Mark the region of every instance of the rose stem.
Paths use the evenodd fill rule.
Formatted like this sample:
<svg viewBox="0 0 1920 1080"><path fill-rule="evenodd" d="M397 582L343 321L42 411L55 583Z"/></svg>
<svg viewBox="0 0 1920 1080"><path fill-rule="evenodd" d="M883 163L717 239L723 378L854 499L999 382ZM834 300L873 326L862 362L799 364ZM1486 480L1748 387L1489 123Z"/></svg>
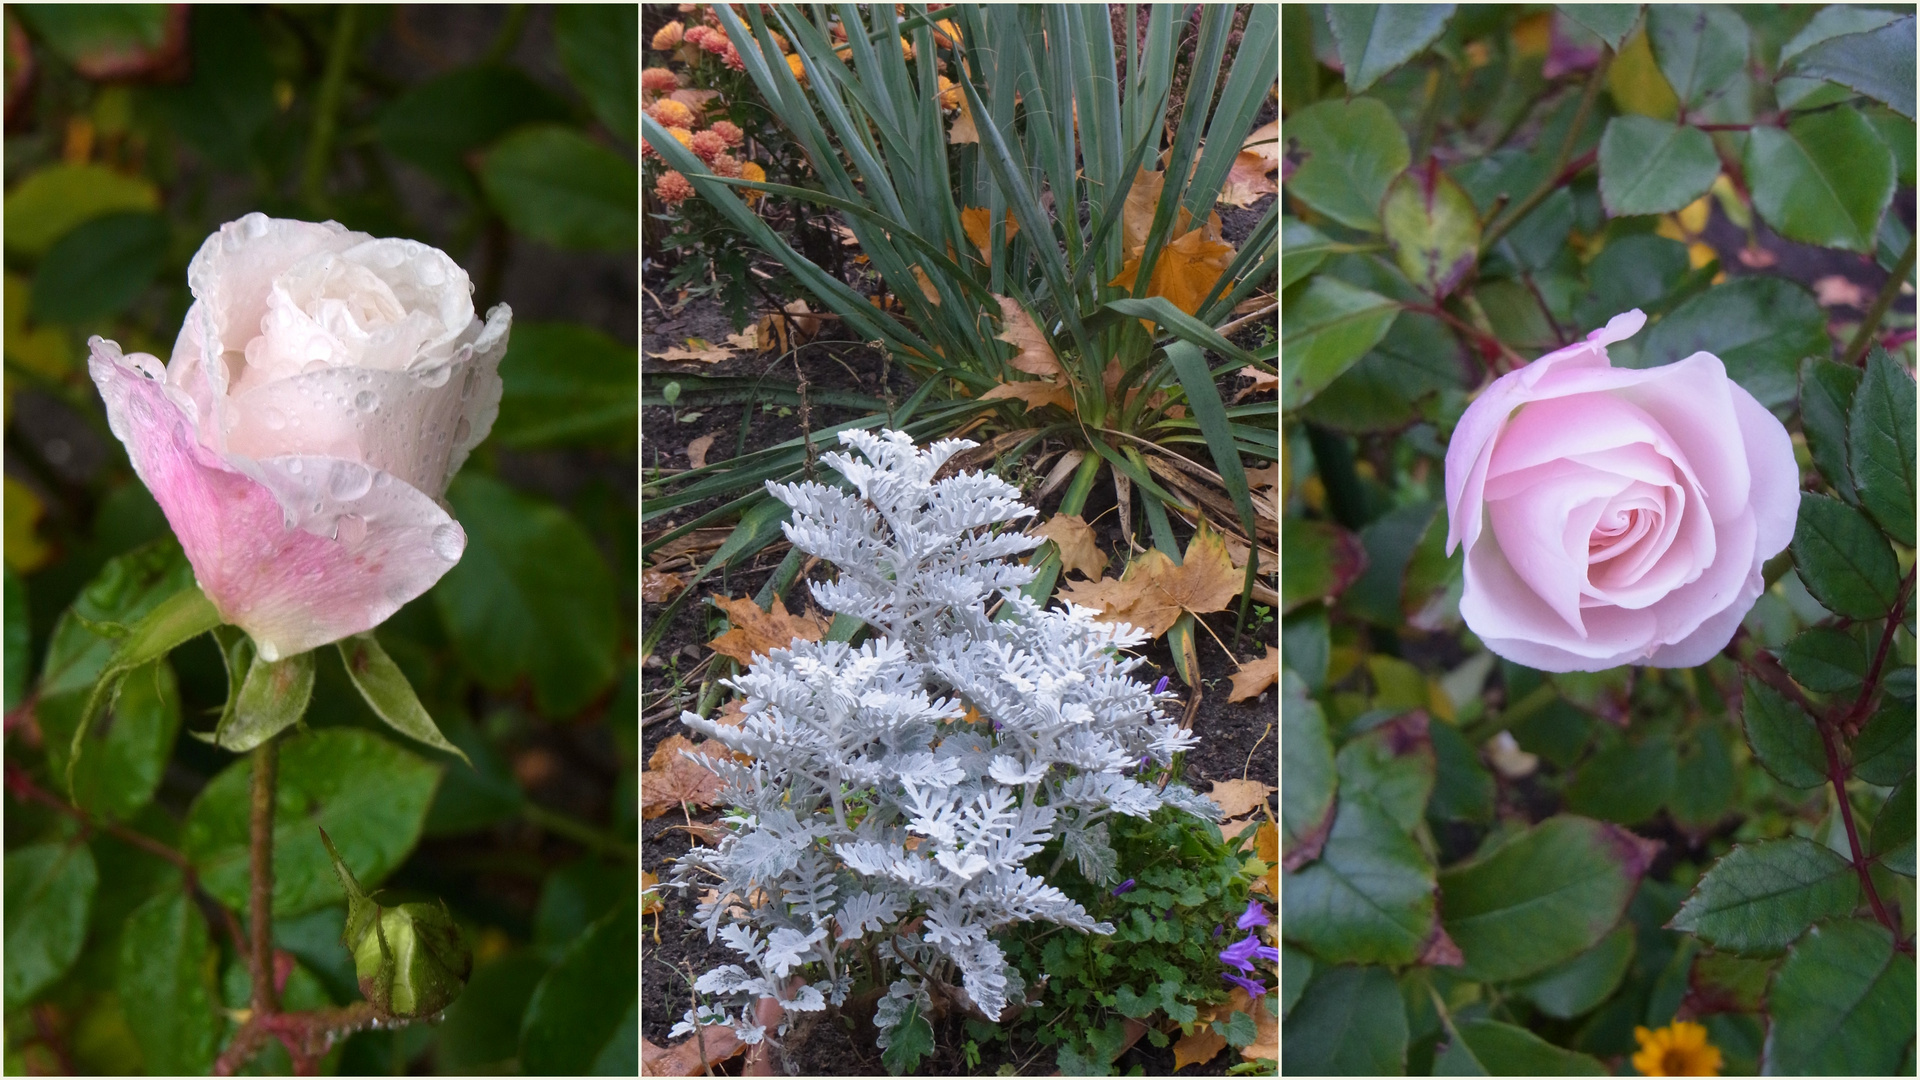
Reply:
<svg viewBox="0 0 1920 1080"><path fill-rule="evenodd" d="M1828 777L1835 791L1851 852L1851 861L1877 919L1891 931L1896 942L1902 945L1903 950L1909 946L1900 941L1900 924L1891 918L1878 896L1862 849L1845 786L1847 771L1841 761L1835 727L1823 723L1820 728L1828 764Z"/></svg>
<svg viewBox="0 0 1920 1080"><path fill-rule="evenodd" d="M272 960L271 911L273 892L272 856L278 745L277 737L269 739L254 751L251 790L250 838L251 916L251 971L255 1015L264 1017L279 1012Z"/></svg>
<svg viewBox="0 0 1920 1080"><path fill-rule="evenodd" d="M1578 107L1557 154L1552 168L1540 185L1501 219L1486 230L1479 247L1480 254L1484 255L1516 224L1550 196L1568 178L1569 158L1604 82L1613 56L1609 50L1590 73ZM1592 163L1596 155L1589 153L1574 163L1581 169Z"/></svg>
<svg viewBox="0 0 1920 1080"><path fill-rule="evenodd" d="M1903 284L1913 272L1916 259L1915 237L1910 236L1908 244L1881 289L1868 309L1854 337L1847 348L1842 361L1849 366L1859 366L1872 340L1873 335Z"/></svg>
<svg viewBox="0 0 1920 1080"><path fill-rule="evenodd" d="M302 193L306 202L315 210L322 210L328 203L325 182L341 95L353 45L357 4L341 4L339 9L315 108L314 127L304 163Z"/></svg>

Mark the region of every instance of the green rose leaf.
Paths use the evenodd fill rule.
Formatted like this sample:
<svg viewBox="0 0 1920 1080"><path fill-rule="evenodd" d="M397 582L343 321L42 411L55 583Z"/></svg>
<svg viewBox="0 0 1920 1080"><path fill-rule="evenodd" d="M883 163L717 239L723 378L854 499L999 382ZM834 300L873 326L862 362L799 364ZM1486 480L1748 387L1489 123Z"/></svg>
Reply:
<svg viewBox="0 0 1920 1080"><path fill-rule="evenodd" d="M311 650L276 661L263 660L244 640L236 640L222 653L233 665L229 672L229 699L214 734L200 738L236 753L247 753L300 721L304 716L312 696L315 679L315 657ZM240 674L237 687L233 685L235 674ZM245 659L243 675L238 661Z"/></svg>
<svg viewBox="0 0 1920 1080"><path fill-rule="evenodd" d="M1350 227L1370 232L1380 232L1378 209L1390 183L1406 169L1412 158L1407 136L1389 108L1377 99L1361 97L1321 102L1288 116L1286 133L1290 156L1298 162L1291 176L1284 181L1288 192L1316 211Z"/></svg>
<svg viewBox="0 0 1920 1080"><path fill-rule="evenodd" d="M1849 465L1850 442L1848 434L1849 417L1862 376L1860 369L1810 355L1800 363L1800 415L1810 454L1821 475L1842 499L1854 505L1859 503Z"/></svg>
<svg viewBox="0 0 1920 1080"><path fill-rule="evenodd" d="M19 848L5 854L4 952L0 953L4 968L4 1000L9 1010L23 1006L61 977L79 956L99 875L92 852L84 843L69 844L56 842Z"/></svg>
<svg viewBox="0 0 1920 1080"><path fill-rule="evenodd" d="M372 732L331 727L283 737L279 753L278 795L274 825L274 913L288 917L340 901L342 893L318 831L324 827L368 883L377 883L402 862L417 841L442 769ZM216 776L189 807L182 843L208 893L237 911L248 905L249 823L251 760L241 758Z"/></svg>
<svg viewBox="0 0 1920 1080"><path fill-rule="evenodd" d="M1290 216L1283 215L1281 221L1282 261L1282 276L1281 287L1285 289L1308 275L1324 261L1333 242L1317 229Z"/></svg>
<svg viewBox="0 0 1920 1080"><path fill-rule="evenodd" d="M639 87L638 7L631 5L571 4L557 7L554 17L554 32L560 57L571 81L592 106L597 117L611 131L632 145L637 142Z"/></svg>
<svg viewBox="0 0 1920 1080"><path fill-rule="evenodd" d="M1806 492L1801 499L1795 532L1790 547L1799 574L1808 591L1829 611L1858 620L1880 618L1893 606L1899 584L1899 570L1892 549L1876 527L1858 511L1834 498Z"/></svg>
<svg viewBox="0 0 1920 1080"><path fill-rule="evenodd" d="M1915 872L1915 798L1913 777L1910 773L1886 800L1874 819L1871 836L1871 854L1889 869L1911 878Z"/></svg>
<svg viewBox="0 0 1920 1080"><path fill-rule="evenodd" d="M1769 1075L1893 1075L1899 1070L1914 1039L1915 959L1896 951L1890 932L1866 920L1842 920L1816 926L1797 942L1775 976L1768 995L1769 1028L1764 1053L1764 1072Z"/></svg>
<svg viewBox="0 0 1920 1080"><path fill-rule="evenodd" d="M500 141L486 156L481 167L481 183L491 203L514 229L564 250L632 251L638 239L638 173L631 162L571 129L550 125L524 128Z"/></svg>
<svg viewBox="0 0 1920 1080"><path fill-rule="evenodd" d="M158 787L181 725L180 699L173 670L165 660L155 660L125 675L105 714L107 721L93 726L76 761L73 756L73 737L79 725L87 695L73 692L43 699L34 710L46 740L50 765L55 775L65 775L72 764L72 797L77 806L113 819L126 820L150 803Z"/></svg>
<svg viewBox="0 0 1920 1080"><path fill-rule="evenodd" d="M1575 812L1623 824L1634 824L1652 817L1673 793L1678 766L1677 750L1672 739L1655 737L1636 744L1620 742L1593 755L1579 770L1566 792L1568 808Z"/></svg>
<svg viewBox="0 0 1920 1080"><path fill-rule="evenodd" d="M1744 164L1751 184L1754 208L1784 237L1806 243L1866 253L1873 252L1877 229L1895 188L1897 164L1874 127L1852 107L1843 107L1799 116L1785 129L1757 124L1748 135Z"/></svg>
<svg viewBox="0 0 1920 1080"><path fill-rule="evenodd" d="M219 999L213 977L213 951L205 917L188 893L171 888L147 900L126 920L121 940L116 987L129 1024L145 1058L146 1071L152 1075L205 1075L213 1065L223 1024L215 1006Z"/></svg>
<svg viewBox="0 0 1920 1080"><path fill-rule="evenodd" d="M1848 428L1849 466L1861 505L1894 541L1910 547L1915 545L1915 512L1916 396L1914 375L1877 345L1869 351L1864 377L1851 403Z"/></svg>
<svg viewBox="0 0 1920 1080"><path fill-rule="evenodd" d="M1562 4L1555 7L1563 16L1591 31L1605 42L1609 48L1617 52L1638 22L1641 4Z"/></svg>
<svg viewBox="0 0 1920 1080"><path fill-rule="evenodd" d="M1356 363L1383 338L1398 316L1401 304L1386 297L1325 275L1313 278L1282 301L1282 408L1290 410L1305 404Z"/></svg>
<svg viewBox="0 0 1920 1080"><path fill-rule="evenodd" d="M1356 536L1329 523L1287 518L1282 522L1282 545L1289 554L1281 569L1281 592L1283 612L1290 612L1304 604L1339 595L1359 577L1366 565L1366 551Z"/></svg>
<svg viewBox="0 0 1920 1080"><path fill-rule="evenodd" d="M1817 920L1849 913L1858 901L1859 883L1850 864L1825 846L1798 836L1739 845L1709 868L1668 926L1694 933L1717 950L1759 957L1777 954Z"/></svg>
<svg viewBox="0 0 1920 1080"><path fill-rule="evenodd" d="M1631 963L1635 949L1635 933L1632 924L1622 924L1610 932L1596 946L1559 965L1514 986L1514 992L1534 1002L1544 1013L1563 1019L1570 1019L1590 1011L1608 998L1621 983Z"/></svg>
<svg viewBox="0 0 1920 1080"><path fill-rule="evenodd" d="M1281 974L1282 1019L1289 1014L1302 995L1314 972L1314 962L1308 955L1283 942L1281 946L1282 957Z"/></svg>
<svg viewBox="0 0 1920 1080"><path fill-rule="evenodd" d="M1434 1075L1544 1076L1549 1075L1610 1075L1605 1067L1593 1057L1553 1045L1527 1029L1502 1022L1481 1019L1458 1021L1459 1042L1449 1045L1436 1061ZM1471 1062L1464 1060L1461 1055L1471 1056Z"/></svg>
<svg viewBox="0 0 1920 1080"><path fill-rule="evenodd" d="M1850 96L1847 89L1819 78L1787 74L1795 66L1793 61L1813 46L1835 38L1872 31L1897 20L1899 14L1853 5L1835 4L1822 9L1781 48L1777 66L1781 72L1775 83L1775 98L1782 109L1809 109L1839 102Z"/></svg>
<svg viewBox="0 0 1920 1080"><path fill-rule="evenodd" d="M160 208L160 194L152 182L97 164L55 164L33 173L19 182L5 198L4 223L7 251L34 258L46 254L61 237L83 223L105 215L126 211L154 212Z"/></svg>
<svg viewBox="0 0 1920 1080"><path fill-rule="evenodd" d="M1389 186L1380 212L1386 236L1400 265L1414 283L1437 298L1450 294L1474 268L1481 236L1481 222L1470 196L1453 178L1441 170L1437 159L1429 159L1425 166L1408 170Z"/></svg>
<svg viewBox="0 0 1920 1080"><path fill-rule="evenodd" d="M563 509L520 494L488 476L467 472L454 481L448 496L470 537L464 556L432 592L454 644L474 675L489 687L504 691L523 675L531 681L537 706L547 715L560 718L580 711L615 679L620 617L611 574L588 533Z"/></svg>
<svg viewBox="0 0 1920 1080"><path fill-rule="evenodd" d="M1709 135L1698 128L1673 124L1653 117L1627 115L1609 120L1599 148L1600 192L1607 212L1615 216L1667 213L1681 209L1705 194L1720 171L1720 163Z"/></svg>
<svg viewBox="0 0 1920 1080"><path fill-rule="evenodd" d="M1612 239L1586 267L1587 293L1576 298L1576 315L1581 326L1603 326L1613 315L1636 307L1652 312L1678 286L1690 267L1686 246L1677 241L1647 233L1636 233Z"/></svg>
<svg viewBox="0 0 1920 1080"><path fill-rule="evenodd" d="M1717 6L1670 4L1653 4L1647 11L1648 38L1655 60L1681 103L1692 110L1705 104L1742 73L1748 61L1749 27L1730 9Z"/></svg>
<svg viewBox="0 0 1920 1080"><path fill-rule="evenodd" d="M1409 1034L1405 1006L1392 975L1383 968L1340 966L1317 969L1284 1023L1281 1036L1282 1074L1299 1076L1360 1075L1404 1075Z"/></svg>
<svg viewBox="0 0 1920 1080"><path fill-rule="evenodd" d="M1781 664L1799 685L1818 693L1852 692L1859 688L1865 676L1868 659L1862 644L1854 635L1829 627L1813 627L1792 638L1779 653Z"/></svg>
<svg viewBox="0 0 1920 1080"><path fill-rule="evenodd" d="M529 1074L633 1075L637 1070L637 996L639 933L637 899L628 899L587 930L561 956L536 989L526 1011L521 1034L521 1062Z"/></svg>
<svg viewBox="0 0 1920 1080"><path fill-rule="evenodd" d="M1361 792L1373 799L1403 830L1412 831L1422 818L1435 784L1436 761L1426 713L1417 711L1380 725L1345 743L1336 758L1340 790L1347 793Z"/></svg>
<svg viewBox="0 0 1920 1080"><path fill-rule="evenodd" d="M1910 705L1904 709L1890 700L1870 719L1851 743L1852 773L1855 777L1880 786L1896 785L1915 768L1915 719Z"/></svg>
<svg viewBox="0 0 1920 1080"><path fill-rule="evenodd" d="M1817 787L1827 782L1825 748L1813 718L1782 694L1751 676L1744 683L1742 717L1747 739L1755 757L1768 772L1787 786L1803 789Z"/></svg>
<svg viewBox="0 0 1920 1080"><path fill-rule="evenodd" d="M151 283L167 253L169 234L166 219L144 210L107 214L76 227L58 240L43 258L33 279L32 314L37 321L73 324L93 323L119 314Z"/></svg>
<svg viewBox="0 0 1920 1080"><path fill-rule="evenodd" d="M1538 974L1595 946L1617 922L1652 857L1654 845L1617 826L1565 815L1552 817L1468 861L1440 872L1442 911L1446 930L1466 958L1461 975L1480 982L1515 979Z"/></svg>
<svg viewBox="0 0 1920 1080"><path fill-rule="evenodd" d="M1406 964L1419 960L1434 934L1434 871L1426 855L1394 817L1368 795L1343 791L1338 799L1334 823L1318 859L1284 878L1281 891L1283 936L1321 959L1334 963L1348 962Z"/></svg>
<svg viewBox="0 0 1920 1080"><path fill-rule="evenodd" d="M1915 32L1912 14L1870 30L1829 38L1804 50L1788 66L1794 75L1833 81L1882 102L1912 121L1915 117Z"/></svg>
<svg viewBox="0 0 1920 1080"><path fill-rule="evenodd" d="M1752 276L1732 279L1684 302L1648 329L1639 354L1630 366L1644 368L1666 365L1703 350L1720 358L1732 378L1768 408L1791 402L1797 392L1799 364L1804 356L1828 354L1831 349L1824 312L1811 294L1796 284L1778 277Z"/></svg>
<svg viewBox="0 0 1920 1080"><path fill-rule="evenodd" d="M1336 40L1349 94L1359 94L1430 45L1441 35L1456 6L1452 4L1344 4L1325 7L1328 21Z"/></svg>
<svg viewBox="0 0 1920 1080"><path fill-rule="evenodd" d="M1299 676L1289 667L1283 674L1282 721L1283 786L1282 807L1284 862L1293 868L1317 858L1332 824L1337 780L1335 761L1324 716L1318 703L1311 698Z"/></svg>
<svg viewBox="0 0 1920 1080"><path fill-rule="evenodd" d="M486 147L522 124L562 121L568 118L567 103L525 74L510 67L483 64L451 71L413 87L394 100L379 115L373 127L382 145L397 157L419 167L452 191L477 200L480 194L466 161L468 153Z"/></svg>

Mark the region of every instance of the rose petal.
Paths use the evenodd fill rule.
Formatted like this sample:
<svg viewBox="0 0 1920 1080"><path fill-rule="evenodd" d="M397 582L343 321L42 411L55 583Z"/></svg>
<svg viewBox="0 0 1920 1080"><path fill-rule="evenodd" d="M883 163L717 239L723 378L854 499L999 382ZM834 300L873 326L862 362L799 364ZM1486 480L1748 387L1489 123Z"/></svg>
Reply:
<svg viewBox="0 0 1920 1080"><path fill-rule="evenodd" d="M94 337L89 368L107 406L110 428L123 441L137 473L155 496L195 570L196 579L224 618L248 631L263 657L276 660L374 627L434 584L457 560L465 544L465 533L434 500L392 477L355 462L285 456L256 462L237 456L225 459L199 445L189 416L159 379L158 360L141 354L126 358L115 343Z"/></svg>
<svg viewBox="0 0 1920 1080"><path fill-rule="evenodd" d="M1706 663L1726 647L1746 615L1752 608L1764 588L1763 576L1756 567L1744 583L1731 604L1706 620L1691 634L1672 644L1659 648L1644 662L1650 667L1691 667Z"/></svg>
<svg viewBox="0 0 1920 1080"><path fill-rule="evenodd" d="M1459 610L1470 629L1496 654L1539 670L1557 672L1602 670L1644 653L1658 623L1650 613L1625 611L1626 620L1613 620L1601 627L1586 619L1586 638L1580 636L1515 574L1493 537L1488 533L1468 551L1465 563L1465 587Z"/></svg>
<svg viewBox="0 0 1920 1080"><path fill-rule="evenodd" d="M1749 504L1755 516L1757 557L1763 562L1788 547L1794 530L1801 496L1798 467L1795 461L1790 437L1781 422L1762 406L1742 387L1731 383L1732 402L1742 435L1753 481L1749 491Z"/></svg>
<svg viewBox="0 0 1920 1080"><path fill-rule="evenodd" d="M268 309L269 290L263 286L288 267L316 253L345 251L372 237L350 231L336 222L314 223L269 217L255 212L227 224L208 237L189 264L188 281L203 323L201 334L207 350L206 376L217 398L225 396L231 377L237 377L247 343L259 334Z"/></svg>
<svg viewBox="0 0 1920 1080"><path fill-rule="evenodd" d="M1706 505L1715 520L1736 514L1747 505L1750 474L1746 457L1731 435L1739 427L1731 391L1738 387L1727 377L1720 359L1701 351L1675 363L1641 372L1648 377L1621 387L1619 397L1638 406L1659 425L1693 473L1706 497Z"/></svg>

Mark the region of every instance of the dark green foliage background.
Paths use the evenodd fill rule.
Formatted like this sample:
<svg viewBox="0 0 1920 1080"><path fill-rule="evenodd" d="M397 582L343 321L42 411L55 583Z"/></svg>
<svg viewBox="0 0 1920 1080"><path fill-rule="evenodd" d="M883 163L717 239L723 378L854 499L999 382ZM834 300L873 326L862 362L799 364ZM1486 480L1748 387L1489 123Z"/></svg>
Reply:
<svg viewBox="0 0 1920 1080"><path fill-rule="evenodd" d="M185 265L211 230L254 209L440 246L473 275L476 310L506 301L516 312L499 422L447 494L471 541L459 567L378 631L442 730L476 767L401 738L374 718L326 647L305 733L290 734L282 755L275 894L277 945L297 960L282 997L290 1010L359 999L341 932L345 906L313 826L324 824L366 885L446 899L476 950L475 975L442 1024L355 1034L324 1060L331 1073L636 1073L636 623L637 9L630 7L193 6L176 23L165 5L70 7L7 7L5 759L9 773L55 793L85 691L113 647L92 625L132 621L193 579L157 507L130 470L84 369L90 333L166 358L188 304ZM203 637L130 677L110 718L94 731L76 777L81 806L190 856L203 892L187 889L179 868L97 828L11 794L6 807L6 1071L205 1073L234 1027L222 1009L246 1004L247 978L217 904L245 913L246 762L181 734L211 729L227 691L218 651ZM287 1069L277 1046L256 1060L254 1072ZM102 57L118 51L134 64L103 76Z"/></svg>

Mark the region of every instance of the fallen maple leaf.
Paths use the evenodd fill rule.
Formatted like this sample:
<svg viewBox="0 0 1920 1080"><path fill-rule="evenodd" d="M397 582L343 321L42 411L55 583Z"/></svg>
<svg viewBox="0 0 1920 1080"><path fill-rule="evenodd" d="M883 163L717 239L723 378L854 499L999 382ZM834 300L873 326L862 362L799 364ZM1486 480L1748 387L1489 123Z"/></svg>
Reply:
<svg viewBox="0 0 1920 1080"><path fill-rule="evenodd" d="M1243 150L1237 154L1219 196L1219 201L1227 205L1244 208L1250 206L1266 195L1277 193L1278 188L1270 174L1277 168L1277 162L1270 163L1260 155Z"/></svg>
<svg viewBox="0 0 1920 1080"><path fill-rule="evenodd" d="M719 91L682 88L669 93L668 98L686 105L698 116L705 107L706 103L719 96Z"/></svg>
<svg viewBox="0 0 1920 1080"><path fill-rule="evenodd" d="M988 208L967 207L960 210L960 217L963 230L975 248L979 250L983 259L990 264L991 212ZM1008 211L1005 219L1006 241L1010 243L1019 231L1019 224Z"/></svg>
<svg viewBox="0 0 1920 1080"><path fill-rule="evenodd" d="M1264 657L1240 665L1232 676L1232 687L1229 697L1229 702L1237 702L1249 699L1275 684L1279 677L1279 654L1267 645Z"/></svg>
<svg viewBox="0 0 1920 1080"><path fill-rule="evenodd" d="M1255 881L1251 891L1263 891L1276 898L1280 895L1279 888L1280 863L1278 829L1270 820L1256 832L1253 847L1254 854L1267 865L1268 871L1266 876Z"/></svg>
<svg viewBox="0 0 1920 1080"><path fill-rule="evenodd" d="M1164 297L1187 314L1197 314L1201 304L1234 259L1235 249L1217 237L1217 231L1210 225L1184 233L1163 248L1154 266L1146 297ZM1109 284L1116 287L1133 289L1140 265L1140 255L1136 252L1124 265L1121 272Z"/></svg>
<svg viewBox="0 0 1920 1080"><path fill-rule="evenodd" d="M690 749L699 753L724 755L729 753L724 746L710 741L695 745L683 736L675 735L664 741L649 760L649 769L640 775L642 818L652 819L684 804L705 808L718 803L724 782L719 776L699 763L681 755L678 751Z"/></svg>
<svg viewBox="0 0 1920 1080"><path fill-rule="evenodd" d="M772 338L761 334L759 325L755 324L747 327L743 332L726 335L726 341L730 347L749 352L759 352L766 351L772 347Z"/></svg>
<svg viewBox="0 0 1920 1080"><path fill-rule="evenodd" d="M1018 301L1004 296L996 296L1002 315L1002 331L996 338L1014 345L1021 351L1008 362L1016 369L1039 376L1057 378L1065 373L1045 334Z"/></svg>
<svg viewBox="0 0 1920 1080"><path fill-rule="evenodd" d="M765 655L776 649L788 648L796 638L812 641L821 641L827 629L827 621L816 615L797 616L789 614L782 599L776 595L771 612L763 610L749 598L734 599L713 595L711 599L726 615L733 628L711 641L708 647L745 665L751 664L755 655Z"/></svg>
<svg viewBox="0 0 1920 1080"><path fill-rule="evenodd" d="M1244 988L1236 986L1227 1003L1230 1011L1248 1014L1255 1021L1256 1035L1254 1041L1241 1049L1241 1054L1244 1059L1251 1061L1262 1059L1279 1060L1279 1021L1266 1007L1264 1002L1256 1002Z"/></svg>
<svg viewBox="0 0 1920 1080"><path fill-rule="evenodd" d="M741 699L734 699L725 703L721 708L720 712L711 718L713 723L728 726L738 727L742 725L746 717L744 706L745 702Z"/></svg>
<svg viewBox="0 0 1920 1080"><path fill-rule="evenodd" d="M642 872L642 884L640 914L646 914L660 909L664 906L658 891L658 876L651 872Z"/></svg>
<svg viewBox="0 0 1920 1080"><path fill-rule="evenodd" d="M981 395L981 400L1005 398L1025 401L1028 411L1041 406L1052 404L1071 414L1075 409L1074 398L1069 388L1047 380L1004 382Z"/></svg>
<svg viewBox="0 0 1920 1080"><path fill-rule="evenodd" d="M1263 158L1267 163L1267 171L1272 172L1280 166L1279 120L1269 122L1251 132L1243 142L1242 152L1251 153Z"/></svg>
<svg viewBox="0 0 1920 1080"><path fill-rule="evenodd" d="M706 456L716 438L715 434L708 434L695 439L689 443L686 451L691 467L695 469L702 468L706 465Z"/></svg>
<svg viewBox="0 0 1920 1080"><path fill-rule="evenodd" d="M1221 807L1224 818L1236 818L1266 805L1268 798L1276 789L1270 785L1255 780L1236 779L1214 782L1208 796Z"/></svg>
<svg viewBox="0 0 1920 1080"><path fill-rule="evenodd" d="M668 1047L661 1047L642 1037L641 1057L642 1075L682 1077L707 1074L710 1067L740 1054L747 1048L740 1040L731 1025L704 1025L682 1042Z"/></svg>
<svg viewBox="0 0 1920 1080"><path fill-rule="evenodd" d="M1237 570L1220 536L1203 525L1190 542L1181 564L1176 566L1166 554L1154 548L1130 563L1120 579L1070 584L1060 595L1071 602L1103 611L1103 621L1129 623L1154 638L1165 634L1184 611L1197 615L1223 610L1239 592L1243 574Z"/></svg>
<svg viewBox="0 0 1920 1080"><path fill-rule="evenodd" d="M1280 472L1278 463L1274 463L1266 468L1245 470L1250 489L1256 490L1266 488L1278 489L1280 485Z"/></svg>
<svg viewBox="0 0 1920 1080"><path fill-rule="evenodd" d="M683 589L686 583L679 575L648 568L642 573L641 600L650 603L663 603L669 601Z"/></svg>
<svg viewBox="0 0 1920 1080"><path fill-rule="evenodd" d="M1078 570L1091 580L1098 580L1108 563L1108 556L1098 548L1093 529L1078 515L1056 514L1045 523L1033 530L1031 534L1052 540L1058 549L1063 571Z"/></svg>
<svg viewBox="0 0 1920 1080"><path fill-rule="evenodd" d="M1224 822L1219 827L1223 839L1232 839L1249 828L1261 823L1262 819L1252 816Z"/></svg>
<svg viewBox="0 0 1920 1080"><path fill-rule="evenodd" d="M1253 380L1250 386L1240 391L1236 396L1236 402L1241 398L1256 393L1275 392L1279 390L1280 381L1277 373L1270 373L1254 366L1246 366L1236 374Z"/></svg>

